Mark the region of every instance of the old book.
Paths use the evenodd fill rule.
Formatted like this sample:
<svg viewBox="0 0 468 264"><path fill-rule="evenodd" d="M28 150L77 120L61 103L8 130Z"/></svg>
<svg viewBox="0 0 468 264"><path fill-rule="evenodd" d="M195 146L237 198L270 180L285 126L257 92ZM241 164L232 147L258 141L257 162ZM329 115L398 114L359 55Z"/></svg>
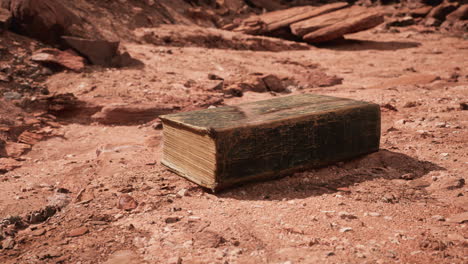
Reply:
<svg viewBox="0 0 468 264"><path fill-rule="evenodd" d="M380 110L379 105L355 100L318 95L304 94L211 109L173 114L162 116L164 140L162 164L181 176L214 191L233 185L249 181L275 178L299 170L322 166L379 150L380 136Z"/></svg>

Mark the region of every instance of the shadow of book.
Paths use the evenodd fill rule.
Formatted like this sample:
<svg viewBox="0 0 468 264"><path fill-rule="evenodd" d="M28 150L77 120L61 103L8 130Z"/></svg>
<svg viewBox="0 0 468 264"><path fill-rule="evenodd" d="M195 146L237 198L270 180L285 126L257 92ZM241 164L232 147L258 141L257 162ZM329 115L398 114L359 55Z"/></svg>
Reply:
<svg viewBox="0 0 468 264"><path fill-rule="evenodd" d="M322 168L300 172L273 181L252 183L248 184L220 193L217 197L224 198L231 198L241 200L291 200L336 193L348 193L348 188L356 184L380 179L387 180L391 180L402 179L399 181L412 180L422 177L432 171L445 170L445 169L433 163L419 160L404 154L382 149L380 151L355 159Z"/></svg>
<svg viewBox="0 0 468 264"><path fill-rule="evenodd" d="M320 48L342 51L356 51L373 50L390 51L394 51L404 49L413 48L421 46L420 42L406 41L375 41L369 40L347 39L340 39L334 41L321 44L316 46Z"/></svg>

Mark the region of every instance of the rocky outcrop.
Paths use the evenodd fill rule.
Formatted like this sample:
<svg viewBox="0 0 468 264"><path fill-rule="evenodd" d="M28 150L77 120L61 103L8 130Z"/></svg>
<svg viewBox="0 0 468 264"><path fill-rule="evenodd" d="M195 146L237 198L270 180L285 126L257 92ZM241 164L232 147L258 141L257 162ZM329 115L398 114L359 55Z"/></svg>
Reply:
<svg viewBox="0 0 468 264"><path fill-rule="evenodd" d="M292 8L266 13L262 15L250 17L244 21L236 28L233 31L250 34L263 35L281 28L288 27L294 23L324 14L346 7L348 3L335 3L331 4L325 5L319 7L309 6L294 7Z"/></svg>
<svg viewBox="0 0 468 264"><path fill-rule="evenodd" d="M74 35L79 29L82 22L80 18L58 1L52 0L43 0L39 1L31 0L11 0L9 7L13 20L12 28L17 32L42 41L46 43L56 45L62 42L60 38L63 35Z"/></svg>
<svg viewBox="0 0 468 264"><path fill-rule="evenodd" d="M379 13L365 13L355 17L351 17L343 21L307 34L303 37L306 42L317 43L329 41L333 40L338 39L347 34L353 33L369 29L374 27L384 22L383 16Z"/></svg>
<svg viewBox="0 0 468 264"><path fill-rule="evenodd" d="M239 26L235 27L233 31L256 35L272 35L297 40L302 39L307 42L312 43L317 43L342 38L343 35L369 29L381 24L384 20L383 15L375 9L367 8L358 6L354 6L347 8L348 4L343 2L324 5L319 7L309 6L295 7L283 10L266 13L258 16L250 17L241 22Z"/></svg>
<svg viewBox="0 0 468 264"><path fill-rule="evenodd" d="M468 4L466 4L461 6L453 12L447 15L446 18L447 21L467 20L468 20Z"/></svg>
<svg viewBox="0 0 468 264"><path fill-rule="evenodd" d="M341 22L352 17L368 12L369 10L368 8L357 6L352 6L352 7L340 10L319 16L308 19L291 25L291 29L292 33L301 37L309 33Z"/></svg>
<svg viewBox="0 0 468 264"><path fill-rule="evenodd" d="M112 62L115 57L119 56L118 50L119 46L119 41L111 41L95 39L88 39L76 37L68 36L63 36L62 38L66 44L75 50L80 54L88 59L92 64L104 66L113 66Z"/></svg>
<svg viewBox="0 0 468 264"><path fill-rule="evenodd" d="M74 52L70 50L66 51L63 51L56 49L47 48L39 50L32 55L31 58L32 61L39 62L45 64L54 66L58 66L78 72L82 71L85 66L84 59L78 55L74 54Z"/></svg>

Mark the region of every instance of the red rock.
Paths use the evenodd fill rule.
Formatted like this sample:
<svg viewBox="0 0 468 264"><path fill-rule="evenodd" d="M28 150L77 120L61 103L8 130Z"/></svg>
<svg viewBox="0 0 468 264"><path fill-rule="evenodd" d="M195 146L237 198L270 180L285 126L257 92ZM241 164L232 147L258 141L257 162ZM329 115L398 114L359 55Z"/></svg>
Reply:
<svg viewBox="0 0 468 264"><path fill-rule="evenodd" d="M262 78L262 79L266 86L268 90L275 92L283 92L287 89L285 88L282 82L277 76L273 75L270 74Z"/></svg>
<svg viewBox="0 0 468 264"><path fill-rule="evenodd" d="M131 124L147 122L156 119L160 115L167 114L174 111L173 107L149 105L145 104L136 105L126 104L113 104L108 106L103 107L101 111L93 115L92 119L98 122L105 124Z"/></svg>
<svg viewBox="0 0 468 264"><path fill-rule="evenodd" d="M37 229L31 232L32 237L33 236L41 236L45 234L46 232L46 230L44 229Z"/></svg>
<svg viewBox="0 0 468 264"><path fill-rule="evenodd" d="M69 232L68 235L70 237L76 237L81 236L89 232L88 228L84 227L81 227L74 229Z"/></svg>
<svg viewBox="0 0 468 264"><path fill-rule="evenodd" d="M38 62L49 64L59 65L65 68L78 72L82 71L85 67L84 58L77 55L75 55L73 51L62 51L57 49L47 48L38 50L38 51L31 56L31 60Z"/></svg>
<svg viewBox="0 0 468 264"><path fill-rule="evenodd" d="M209 230L205 230L201 232L197 232L194 236L194 241L197 246L203 248L216 248L218 247L225 242L225 240L221 235L216 232Z"/></svg>
<svg viewBox="0 0 468 264"><path fill-rule="evenodd" d="M31 149L31 146L27 144L11 142L7 142L5 146L6 155L9 157L17 158L18 157L25 153L27 151Z"/></svg>
<svg viewBox="0 0 468 264"><path fill-rule="evenodd" d="M9 27L11 20L11 15L10 11L6 10L7 9L0 8L0 33L3 29L7 29Z"/></svg>
<svg viewBox="0 0 468 264"><path fill-rule="evenodd" d="M340 22L324 28L312 32L304 36L303 38L306 42L313 43L317 43L329 41L341 38L343 35L357 32L369 29L374 27L384 22L384 19L382 14L375 12L367 12L366 13L356 16L351 17Z"/></svg>
<svg viewBox="0 0 468 264"><path fill-rule="evenodd" d="M31 0L11 0L10 8L15 26L18 30L19 33L29 36L50 44L57 44L61 43L60 37L65 34L71 34L72 26L75 28L80 25L81 19L57 0L43 0L39 1Z"/></svg>
<svg viewBox="0 0 468 264"><path fill-rule="evenodd" d="M22 132L18 138L18 140L19 142L31 145L33 145L37 143L43 139L43 135L27 131Z"/></svg>
<svg viewBox="0 0 468 264"><path fill-rule="evenodd" d="M137 208L138 204L138 202L131 196L127 194L122 194L119 198L117 207L120 209L126 210L129 211L134 209Z"/></svg>
<svg viewBox="0 0 468 264"><path fill-rule="evenodd" d="M446 16L446 20L451 21L463 20L467 20L468 18L468 4L466 4L461 6L453 12L449 14Z"/></svg>
<svg viewBox="0 0 468 264"><path fill-rule="evenodd" d="M233 30L236 31L251 34L263 34L277 30L288 26L294 23L310 18L322 15L347 6L347 3L332 3L334 4L329 4L318 7L308 6L295 7L287 9L267 13L257 16L250 17L243 21L239 27Z"/></svg>
<svg viewBox="0 0 468 264"><path fill-rule="evenodd" d="M11 158L0 158L0 173L5 173L14 169L21 167L21 162Z"/></svg>
<svg viewBox="0 0 468 264"><path fill-rule="evenodd" d="M112 66L112 62L115 57L119 56L118 51L119 41L112 41L102 40L88 39L76 37L68 36L63 36L62 38L66 44L88 59L92 64L109 67Z"/></svg>
<svg viewBox="0 0 468 264"><path fill-rule="evenodd" d="M433 8L427 16L429 18L434 18L438 20L443 21L445 20L447 15L456 10L458 6L458 4L442 4L438 6L434 8Z"/></svg>
<svg viewBox="0 0 468 264"><path fill-rule="evenodd" d="M351 6L353 7L338 10L325 14L318 16L313 17L299 22L291 24L290 28L291 28L292 33L298 36L303 36L309 33L341 22L347 19L352 18L356 16L368 13L374 10L359 6Z"/></svg>
<svg viewBox="0 0 468 264"><path fill-rule="evenodd" d="M410 15L413 17L423 17L427 15L431 10L434 7L430 6L424 6L422 7L410 10Z"/></svg>

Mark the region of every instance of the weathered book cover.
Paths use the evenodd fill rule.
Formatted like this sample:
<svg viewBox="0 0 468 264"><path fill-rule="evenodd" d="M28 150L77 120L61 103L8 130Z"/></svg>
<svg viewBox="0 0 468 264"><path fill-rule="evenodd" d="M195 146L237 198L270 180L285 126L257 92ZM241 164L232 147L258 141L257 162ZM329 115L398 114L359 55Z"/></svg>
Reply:
<svg viewBox="0 0 468 264"><path fill-rule="evenodd" d="M162 164L166 166L178 174L196 183L213 190L218 190L229 186L248 181L275 178L299 170L322 166L379 150L380 136L380 110L379 105L355 100L318 95L304 94L211 109L173 114L162 116L164 138L163 157Z"/></svg>

